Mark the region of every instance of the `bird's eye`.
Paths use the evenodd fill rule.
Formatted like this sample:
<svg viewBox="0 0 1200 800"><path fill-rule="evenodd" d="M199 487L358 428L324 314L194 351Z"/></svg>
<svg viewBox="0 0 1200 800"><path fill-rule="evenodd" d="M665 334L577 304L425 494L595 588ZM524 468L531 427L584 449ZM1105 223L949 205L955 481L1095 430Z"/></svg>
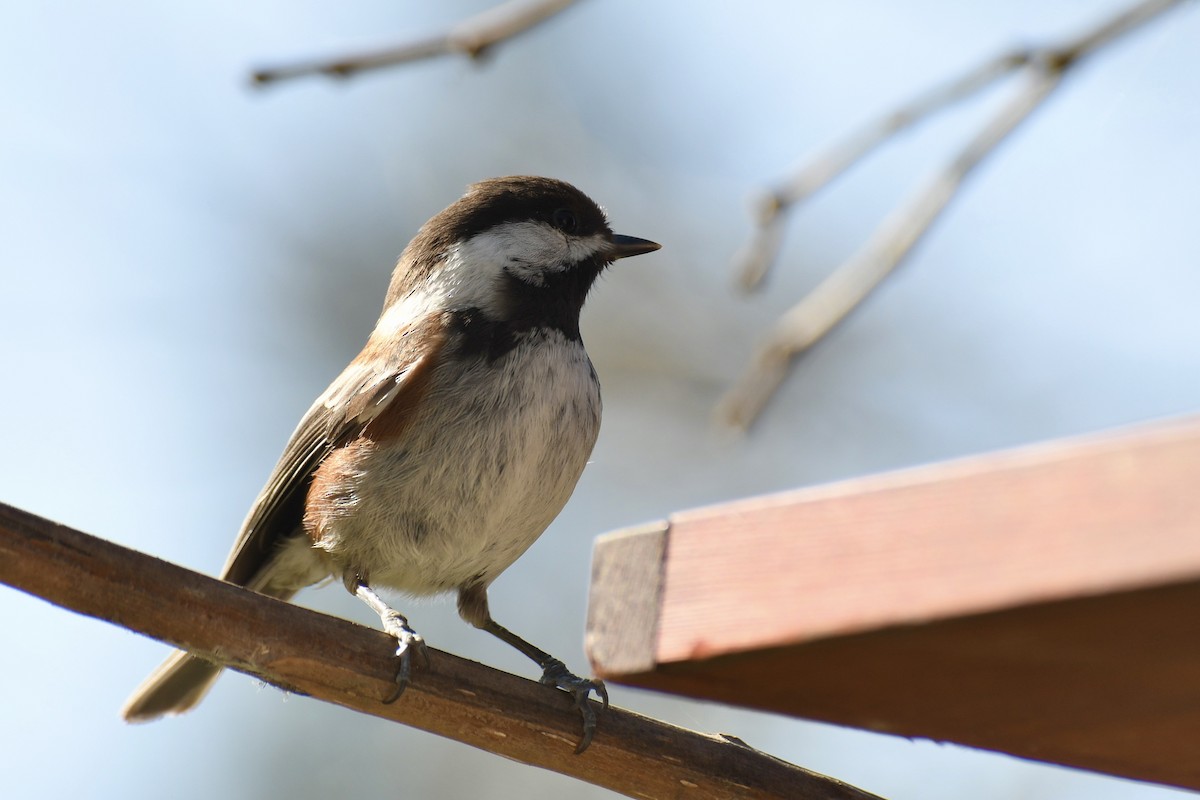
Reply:
<svg viewBox="0 0 1200 800"><path fill-rule="evenodd" d="M556 210L553 214L552 221L555 227L566 233L571 233L575 231L577 227L577 220L575 215L570 209L564 208Z"/></svg>

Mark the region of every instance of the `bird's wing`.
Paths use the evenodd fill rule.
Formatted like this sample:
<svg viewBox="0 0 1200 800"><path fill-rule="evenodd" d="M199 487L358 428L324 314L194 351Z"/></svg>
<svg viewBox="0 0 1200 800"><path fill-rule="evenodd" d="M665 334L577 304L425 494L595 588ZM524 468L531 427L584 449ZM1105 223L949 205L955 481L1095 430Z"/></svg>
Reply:
<svg viewBox="0 0 1200 800"><path fill-rule="evenodd" d="M222 571L222 578L245 586L268 561L282 541L296 534L302 522L306 495L315 470L332 451L356 439L372 421L387 411L387 425L394 428L398 417L411 417L429 382L446 337L442 318L433 314L397 334L403 344L388 346L376 345L373 339L315 402L296 428L262 491L252 505Z"/></svg>

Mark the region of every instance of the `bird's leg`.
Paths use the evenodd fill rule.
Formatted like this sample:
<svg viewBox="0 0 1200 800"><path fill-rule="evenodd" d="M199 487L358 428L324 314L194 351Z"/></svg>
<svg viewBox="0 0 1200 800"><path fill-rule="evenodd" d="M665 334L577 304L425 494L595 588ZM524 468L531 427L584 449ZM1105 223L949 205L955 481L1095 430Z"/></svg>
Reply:
<svg viewBox="0 0 1200 800"><path fill-rule="evenodd" d="M580 678L569 671L563 662L521 638L497 623L489 617L481 628L514 647L533 661L544 671L540 683L565 690L573 695L576 706L583 716L583 736L575 752L582 753L590 744L597 726L597 716L589 701L591 692L595 691L603 706L602 710L607 710L609 703L608 693L603 682L599 680Z"/></svg>
<svg viewBox="0 0 1200 800"><path fill-rule="evenodd" d="M540 683L562 689L571 694L583 718L583 736L576 749L576 754L582 753L591 743L597 726L597 715L590 702L590 695L593 690L602 702L602 712L608 710L609 698L603 681L578 677L569 671L563 662L523 639L497 623L491 618L487 605L486 588L476 586L460 589L458 603L460 615L471 624L499 638L535 662L543 671Z"/></svg>
<svg viewBox="0 0 1200 800"><path fill-rule="evenodd" d="M407 618L389 606L369 585L363 576L354 572L352 580L348 575L345 582L348 590L379 614L384 631L396 638L398 645L396 654L400 662L395 678L396 688L392 695L383 701L386 705L395 702L403 693L410 681L413 651L419 653L425 665L428 666L428 656L425 643L422 637L409 626Z"/></svg>

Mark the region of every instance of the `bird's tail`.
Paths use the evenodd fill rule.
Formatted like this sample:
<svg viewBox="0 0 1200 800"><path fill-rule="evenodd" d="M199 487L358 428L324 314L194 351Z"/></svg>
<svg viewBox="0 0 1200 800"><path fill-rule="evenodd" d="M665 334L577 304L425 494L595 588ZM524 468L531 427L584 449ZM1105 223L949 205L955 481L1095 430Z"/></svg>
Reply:
<svg viewBox="0 0 1200 800"><path fill-rule="evenodd" d="M186 652L177 651L167 659L136 689L122 709L122 717L129 722L146 722L168 714L178 714L188 711L200 702L220 674L223 668Z"/></svg>
<svg viewBox="0 0 1200 800"><path fill-rule="evenodd" d="M122 717L129 722L147 722L162 716L184 713L197 705L204 697L224 668L183 651L177 651L165 660L133 693L122 709ZM285 601L289 600L302 588L317 582L328 576L329 566L315 554L306 538L297 536L278 549L272 558L250 574L247 580L231 574L232 559L223 572L223 579L245 585L250 590Z"/></svg>

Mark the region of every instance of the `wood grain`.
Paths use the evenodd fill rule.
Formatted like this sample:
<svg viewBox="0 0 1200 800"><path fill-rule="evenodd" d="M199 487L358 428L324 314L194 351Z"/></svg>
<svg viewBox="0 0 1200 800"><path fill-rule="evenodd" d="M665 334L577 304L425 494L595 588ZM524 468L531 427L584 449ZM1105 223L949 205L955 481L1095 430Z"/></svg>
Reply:
<svg viewBox="0 0 1200 800"><path fill-rule="evenodd" d="M618 673L642 672L655 667L658 609L661 598L662 569L667 529L666 523L656 523L606 536L604 547L597 547L593 561L591 582L593 602L588 605L587 646L592 660L604 663L608 669Z"/></svg>

